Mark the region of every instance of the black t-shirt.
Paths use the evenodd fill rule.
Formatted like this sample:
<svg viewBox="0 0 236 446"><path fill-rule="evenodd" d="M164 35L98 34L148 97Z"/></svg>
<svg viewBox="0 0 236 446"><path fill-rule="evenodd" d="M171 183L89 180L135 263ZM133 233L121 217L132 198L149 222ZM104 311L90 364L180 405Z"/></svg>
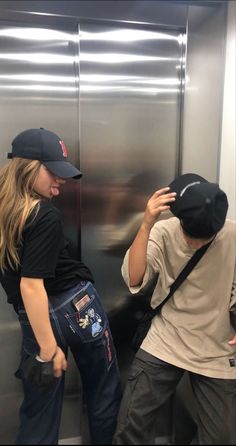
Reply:
<svg viewBox="0 0 236 446"><path fill-rule="evenodd" d="M80 261L72 259L68 251L68 243L64 235L61 213L49 200L41 203L38 213L31 216L26 223L23 233L23 245L19 248L20 266L17 271L9 268L2 273L0 269L0 281L7 295L8 302L15 304L21 301L20 288L20 283L21 277L38 278L44 279L44 285L49 296L54 295L62 291L72 287L81 280L88 280L93 282L93 278L89 269Z"/></svg>

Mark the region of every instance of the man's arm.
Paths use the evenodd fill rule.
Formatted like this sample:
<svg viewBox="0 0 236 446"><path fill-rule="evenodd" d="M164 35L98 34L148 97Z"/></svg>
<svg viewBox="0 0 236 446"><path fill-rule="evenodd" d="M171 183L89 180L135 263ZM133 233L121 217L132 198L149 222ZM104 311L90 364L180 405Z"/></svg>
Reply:
<svg viewBox="0 0 236 446"><path fill-rule="evenodd" d="M147 249L150 232L157 219L163 211L167 211L170 207L168 203L175 200L176 193L168 193L169 187L166 187L155 192L148 201L144 216L143 221L139 230L130 248L129 253L129 262L128 266L129 272L129 278L130 286L138 286L142 282L145 272L147 264Z"/></svg>

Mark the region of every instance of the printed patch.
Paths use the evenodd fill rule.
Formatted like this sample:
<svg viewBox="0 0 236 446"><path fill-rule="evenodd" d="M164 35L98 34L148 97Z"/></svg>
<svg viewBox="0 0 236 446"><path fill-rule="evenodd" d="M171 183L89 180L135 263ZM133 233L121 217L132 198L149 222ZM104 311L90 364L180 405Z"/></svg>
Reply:
<svg viewBox="0 0 236 446"><path fill-rule="evenodd" d="M90 325L89 319L87 314L86 313L85 318L80 318L79 321L79 325L82 326L80 327L84 329L89 325Z"/></svg>
<svg viewBox="0 0 236 446"><path fill-rule="evenodd" d="M235 359L234 358L230 358L229 361L230 367L235 367Z"/></svg>
<svg viewBox="0 0 236 446"><path fill-rule="evenodd" d="M81 300L79 300L75 303L74 304L78 312L80 311L82 307L86 305L91 299L87 293Z"/></svg>
<svg viewBox="0 0 236 446"><path fill-rule="evenodd" d="M85 313L85 317L79 319L79 325L84 329L89 326L90 326L92 337L96 337L102 330L103 328L101 324L102 320L101 316L97 313L95 312L94 308L89 308L87 312Z"/></svg>

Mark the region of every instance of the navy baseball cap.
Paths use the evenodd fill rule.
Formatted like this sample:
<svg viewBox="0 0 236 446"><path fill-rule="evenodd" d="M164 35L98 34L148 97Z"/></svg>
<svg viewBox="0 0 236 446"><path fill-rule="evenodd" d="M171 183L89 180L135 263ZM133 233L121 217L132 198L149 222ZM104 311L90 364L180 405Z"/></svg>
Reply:
<svg viewBox="0 0 236 446"><path fill-rule="evenodd" d="M29 159L38 160L47 167L50 172L55 175L62 178L73 178L77 179L81 177L82 173L78 169L68 162L67 157L68 154L66 146L63 140L59 136L52 132L43 128L36 128L26 130L17 135L12 142L12 152L7 154L7 157L11 159L16 157Z"/></svg>
<svg viewBox="0 0 236 446"><path fill-rule="evenodd" d="M170 192L176 192L176 197L175 201L170 203L170 209L173 214L180 219L184 231L191 236L195 238L209 238L216 234L224 225L228 208L228 202L226 194L220 188L218 184L209 182L204 178L197 174L192 173L188 173L180 176L169 184Z"/></svg>

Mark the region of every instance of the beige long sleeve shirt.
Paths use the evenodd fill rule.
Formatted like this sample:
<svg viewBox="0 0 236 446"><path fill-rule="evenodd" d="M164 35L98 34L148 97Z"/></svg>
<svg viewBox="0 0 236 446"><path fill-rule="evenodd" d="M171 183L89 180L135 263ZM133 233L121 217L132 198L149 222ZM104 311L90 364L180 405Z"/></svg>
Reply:
<svg viewBox="0 0 236 446"><path fill-rule="evenodd" d="M229 310L232 305L236 303L236 222L227 219L225 224L199 262L174 294L163 307L160 314L154 317L149 331L142 344L141 348L154 356L183 369L214 378L236 379L236 346L229 345L228 341L233 338L235 331L230 322ZM155 274L159 272L159 278L151 299L151 305L154 309L169 293L169 288L195 251L185 242L178 218L172 218L157 222L152 229L149 239L147 253L147 266L142 284L138 287L129 287L128 263L129 249L126 253L122 267L122 275L130 290L134 294L141 290Z"/></svg>

